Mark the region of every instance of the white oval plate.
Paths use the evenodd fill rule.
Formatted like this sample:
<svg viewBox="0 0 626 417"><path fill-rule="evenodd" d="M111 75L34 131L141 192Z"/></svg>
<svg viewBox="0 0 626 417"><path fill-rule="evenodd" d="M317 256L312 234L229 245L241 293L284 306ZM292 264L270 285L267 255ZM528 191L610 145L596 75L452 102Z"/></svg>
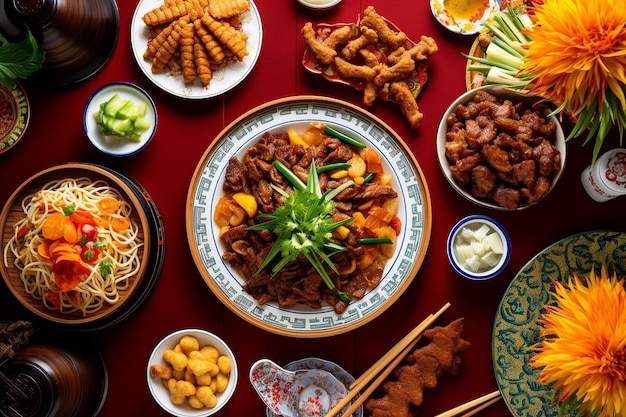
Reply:
<svg viewBox="0 0 626 417"><path fill-rule="evenodd" d="M410 150L398 135L382 121L359 107L339 100L314 96L297 96L273 101L260 106L239 117L218 135L202 157L196 168L188 193L186 207L186 226L188 240L194 261L206 283L220 300L235 313L252 324L271 332L296 337L319 337L337 334L352 330L372 320L393 304L413 280L425 256L431 232L432 212L429 193L422 171ZM221 259L221 255L225 252L225 246L219 237L219 228L213 223L213 214L216 203L223 194L222 187L228 161L233 155L241 159L249 147L268 131L287 131L290 127L302 132L314 121L321 121L365 142L383 156L384 170L393 175L392 186L398 193L401 203L397 214L402 222L402 232L397 238L395 255L387 261L381 282L362 299L353 301L342 315L338 315L331 306L325 305L319 310L301 306L285 308L273 303L261 305L242 288L244 278Z"/></svg>
<svg viewBox="0 0 626 417"><path fill-rule="evenodd" d="M151 70L151 61L145 60L143 57L149 37L146 27L141 18L147 12L162 5L164 0L140 0L138 4L131 22L131 45L134 57L139 67L148 79L161 89L175 96L188 99L206 99L220 95L235 87L247 77L255 65L260 54L262 41L262 27L259 12L252 0L250 0L249 10L242 14L242 30L248 34L247 47L250 53L240 62L229 62L213 73L213 77L207 87L203 87L198 79L188 86L184 83L182 73L173 74L164 70L154 75Z"/></svg>
<svg viewBox="0 0 626 417"><path fill-rule="evenodd" d="M94 147L107 154L117 156L128 156L136 153L145 147L152 140L157 128L157 113L155 104L151 97L141 88L133 84L125 82L115 82L102 87L91 96L86 105L83 116L84 128L87 136ZM141 136L139 141L135 141L115 136L105 136L99 129L93 115L100 110L100 104L109 100L114 94L118 94L123 99L130 99L137 103L142 101L147 103L147 108L145 117L150 124L151 128L144 132Z"/></svg>

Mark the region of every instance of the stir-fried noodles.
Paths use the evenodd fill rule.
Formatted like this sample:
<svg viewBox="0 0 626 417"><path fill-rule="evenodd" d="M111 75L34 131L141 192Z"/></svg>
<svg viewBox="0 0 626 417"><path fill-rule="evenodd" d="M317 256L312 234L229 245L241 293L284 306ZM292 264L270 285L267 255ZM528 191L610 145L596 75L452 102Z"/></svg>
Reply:
<svg viewBox="0 0 626 417"><path fill-rule="evenodd" d="M93 181L88 178L67 178L46 183L39 191L23 199L22 207L25 217L15 224L14 233L4 249L4 262L7 267L13 254L13 264L19 271L26 293L41 301L49 309L67 313L82 312L83 316L94 313L104 306L119 303L120 293L129 287L131 279L139 271L143 234L136 222L131 219L133 208L118 192L103 180Z"/></svg>

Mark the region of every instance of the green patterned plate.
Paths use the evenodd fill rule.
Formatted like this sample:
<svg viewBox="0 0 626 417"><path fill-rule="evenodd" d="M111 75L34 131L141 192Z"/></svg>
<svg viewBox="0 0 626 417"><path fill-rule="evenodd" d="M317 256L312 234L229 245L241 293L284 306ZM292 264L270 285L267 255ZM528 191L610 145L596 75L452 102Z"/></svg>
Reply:
<svg viewBox="0 0 626 417"><path fill-rule="evenodd" d="M493 331L492 352L495 377L502 395L512 415L518 417L558 417L558 409L552 403L553 389L538 382L539 370L530 368L529 361L533 354L529 348L538 341L539 328L537 323L544 306L552 301L549 293L552 289L551 278L564 283L573 272L586 276L593 268L598 273L604 265L611 276L615 272L619 278L626 276L626 233L615 231L591 231L570 236L550 246L539 253L522 268L511 282L502 299L496 314Z"/></svg>

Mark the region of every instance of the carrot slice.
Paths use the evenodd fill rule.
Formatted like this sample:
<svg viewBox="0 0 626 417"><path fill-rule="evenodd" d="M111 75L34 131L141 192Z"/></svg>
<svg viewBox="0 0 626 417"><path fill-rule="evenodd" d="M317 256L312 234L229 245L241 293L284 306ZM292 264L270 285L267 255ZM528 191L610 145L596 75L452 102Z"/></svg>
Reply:
<svg viewBox="0 0 626 417"><path fill-rule="evenodd" d="M110 220L110 222L111 228L115 231L120 232L126 230L130 228L130 222L128 218L122 217L115 217Z"/></svg>

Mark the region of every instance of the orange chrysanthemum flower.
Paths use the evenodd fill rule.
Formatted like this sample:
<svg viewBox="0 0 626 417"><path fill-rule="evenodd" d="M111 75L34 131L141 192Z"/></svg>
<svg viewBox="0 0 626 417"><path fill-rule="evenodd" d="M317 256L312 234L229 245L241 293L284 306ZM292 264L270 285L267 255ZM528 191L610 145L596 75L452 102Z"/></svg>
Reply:
<svg viewBox="0 0 626 417"><path fill-rule="evenodd" d="M566 110L577 122L568 139L579 136L589 128L585 144L595 135L594 162L606 137L613 125L618 127L621 144L626 123L626 7L623 0L546 0L533 6L535 25L526 33L531 40L528 44L528 50L522 70L523 74L532 78L530 92L551 99L561 104L559 110Z"/></svg>
<svg viewBox="0 0 626 417"><path fill-rule="evenodd" d="M592 271L585 282L575 274L565 286L558 282L554 282L556 303L548 306L540 321L542 341L533 348L536 352L531 361L531 366L541 368L539 381L545 384L554 384L555 399L560 405L563 412L573 416L616 417L626 416L626 290L624 286L624 279L618 280L615 275L610 279L603 268L599 276Z"/></svg>

